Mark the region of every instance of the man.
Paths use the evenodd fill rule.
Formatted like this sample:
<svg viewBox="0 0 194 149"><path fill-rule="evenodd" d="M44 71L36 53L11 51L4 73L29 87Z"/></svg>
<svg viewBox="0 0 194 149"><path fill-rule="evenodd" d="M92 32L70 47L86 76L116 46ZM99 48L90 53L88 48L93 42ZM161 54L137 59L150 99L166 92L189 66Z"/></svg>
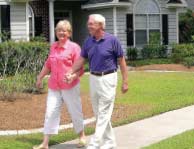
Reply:
<svg viewBox="0 0 194 149"><path fill-rule="evenodd" d="M89 60L90 76L90 89L91 101L94 113L96 117L96 126L95 133L92 137L89 144L87 149L112 149L116 148L116 144L113 129L111 123L111 115L112 115L115 98L117 82L117 72L118 62L120 64L120 68L122 75L122 91L123 93L127 92L128 88L128 77L126 64L124 56L123 51L119 42L116 37L106 32L105 31L105 19L102 15L98 14L93 14L89 16L87 24L90 35L86 40L83 46L80 57L77 62L76 61L71 70L66 76L67 81L71 79L71 75L78 71L84 63L87 58Z"/></svg>

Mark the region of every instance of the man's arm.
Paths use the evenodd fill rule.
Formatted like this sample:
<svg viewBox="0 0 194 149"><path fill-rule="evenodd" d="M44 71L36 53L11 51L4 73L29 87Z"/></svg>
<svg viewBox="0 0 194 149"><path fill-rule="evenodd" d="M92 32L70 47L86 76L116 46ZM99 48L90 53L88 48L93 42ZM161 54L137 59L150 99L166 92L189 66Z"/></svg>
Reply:
<svg viewBox="0 0 194 149"><path fill-rule="evenodd" d="M80 75L81 71L80 71L82 68L84 64L85 60L86 59L81 56L79 58L80 59L77 59L73 65L71 70L70 71L66 73L64 80L65 82L70 83L77 77Z"/></svg>
<svg viewBox="0 0 194 149"><path fill-rule="evenodd" d="M122 92L125 93L128 91L128 72L126 62L124 56L119 58L118 59L119 63L122 76Z"/></svg>

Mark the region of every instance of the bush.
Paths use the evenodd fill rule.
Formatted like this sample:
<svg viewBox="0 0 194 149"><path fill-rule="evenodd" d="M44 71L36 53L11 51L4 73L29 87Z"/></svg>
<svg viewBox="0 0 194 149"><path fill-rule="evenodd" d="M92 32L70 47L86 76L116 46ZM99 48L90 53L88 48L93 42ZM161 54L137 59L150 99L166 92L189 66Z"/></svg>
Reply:
<svg viewBox="0 0 194 149"><path fill-rule="evenodd" d="M14 75L21 72L25 71L32 72L39 72L41 69L46 58L48 54L49 48L49 44L45 42L21 42L7 41L0 44L0 58L1 56L0 63L0 76Z"/></svg>
<svg viewBox="0 0 194 149"><path fill-rule="evenodd" d="M142 58L145 59L152 58L150 59L155 58L166 58L167 56L167 46L163 45L161 45L160 33L158 32L154 32L150 34L149 43L149 44L144 46L141 52L142 52Z"/></svg>
<svg viewBox="0 0 194 149"><path fill-rule="evenodd" d="M167 56L167 46L163 45L149 44L151 45L145 45L141 51L142 55L143 60L144 59L147 59L152 58L150 59L155 58L166 58Z"/></svg>
<svg viewBox="0 0 194 149"><path fill-rule="evenodd" d="M185 57L183 60L183 64L188 67L191 68L189 67L194 66L194 56L190 57Z"/></svg>
<svg viewBox="0 0 194 149"><path fill-rule="evenodd" d="M25 93L41 93L46 91L46 84L47 84L45 80L44 79L43 85L43 89L39 90L35 87L36 79L37 74L36 73L28 72L22 72L24 73L20 74L19 73L11 77L5 77L1 80L0 81L0 100L4 100L13 101L18 98L25 98L29 99L30 97L30 95Z"/></svg>
<svg viewBox="0 0 194 149"><path fill-rule="evenodd" d="M190 57L194 56L194 44L175 44L174 46L173 44L172 51L172 58L174 62L179 63L183 62L183 61L185 57Z"/></svg>
<svg viewBox="0 0 194 149"><path fill-rule="evenodd" d="M179 23L179 37L180 43L189 43L193 42L192 39L192 35L194 35L194 12L192 10L188 10L186 13L182 14L180 14Z"/></svg>
<svg viewBox="0 0 194 149"><path fill-rule="evenodd" d="M136 67L141 66L147 65L158 64L169 64L173 63L171 59L165 58L159 58L155 59L146 59L142 60L128 61L127 63L128 65Z"/></svg>
<svg viewBox="0 0 194 149"><path fill-rule="evenodd" d="M138 55L137 52L138 49L136 48L131 47L127 49L127 59L130 60L136 60Z"/></svg>
<svg viewBox="0 0 194 149"><path fill-rule="evenodd" d="M30 39L31 42L46 42L47 40L47 38L42 35L38 36L32 37Z"/></svg>
<svg viewBox="0 0 194 149"><path fill-rule="evenodd" d="M173 45L172 50L172 57L171 57L173 61L173 62L178 63L184 63L182 64L189 66L187 67L193 66L194 50L194 44L175 44L177 45Z"/></svg>

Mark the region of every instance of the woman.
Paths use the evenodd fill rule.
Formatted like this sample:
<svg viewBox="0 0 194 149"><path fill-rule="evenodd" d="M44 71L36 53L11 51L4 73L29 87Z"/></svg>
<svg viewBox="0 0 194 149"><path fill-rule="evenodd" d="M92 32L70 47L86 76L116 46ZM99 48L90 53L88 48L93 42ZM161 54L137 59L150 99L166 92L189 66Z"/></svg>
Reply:
<svg viewBox="0 0 194 149"><path fill-rule="evenodd" d="M45 117L44 128L43 133L44 131L44 138L42 143L38 146L33 147L33 149L48 149L50 135L57 134L59 126L60 120L60 110L63 102L65 103L70 114L73 124L75 130L79 135L79 142L77 147L82 147L86 145L84 130L83 118L81 102L80 95L79 76L83 75L83 69L74 75L70 77L73 78L67 82L65 78L65 74L70 70L74 62L79 58L81 49L77 44L73 42L69 39L72 33L72 29L71 24L66 20L62 20L64 21L59 21L56 27L56 34L58 41L52 44L50 49L50 53L47 59L43 68L40 73L37 77L37 81L36 84L37 88L41 88L44 76L50 73L50 77L48 83L48 88L47 104Z"/></svg>

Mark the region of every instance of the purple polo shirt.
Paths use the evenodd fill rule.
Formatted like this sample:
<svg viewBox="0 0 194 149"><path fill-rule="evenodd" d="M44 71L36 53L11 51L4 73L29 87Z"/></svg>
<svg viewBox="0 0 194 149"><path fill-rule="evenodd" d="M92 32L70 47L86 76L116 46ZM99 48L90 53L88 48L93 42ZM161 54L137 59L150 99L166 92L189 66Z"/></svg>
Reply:
<svg viewBox="0 0 194 149"><path fill-rule="evenodd" d="M102 38L98 41L94 38L96 37L89 36L84 43L84 44L81 51L81 56L84 58L89 59L89 65L90 71L101 72L105 72L111 70L116 70L118 66L117 65L117 60L119 57L123 57L123 51L120 43L116 37L108 33L105 33L103 38Z"/></svg>

